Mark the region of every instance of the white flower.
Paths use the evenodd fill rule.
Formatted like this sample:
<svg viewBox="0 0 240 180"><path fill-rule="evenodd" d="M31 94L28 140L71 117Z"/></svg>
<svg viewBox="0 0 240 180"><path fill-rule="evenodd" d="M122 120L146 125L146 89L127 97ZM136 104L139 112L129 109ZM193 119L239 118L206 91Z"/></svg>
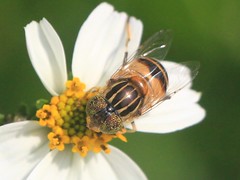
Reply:
<svg viewBox="0 0 240 180"><path fill-rule="evenodd" d="M64 151L59 151L55 150L49 151L47 134L49 133L49 128L42 127L35 121L26 121L0 126L0 169L1 179L92 179L146 179L146 177L137 165L126 155L115 147L110 146L111 154L89 152L87 156L83 158L76 153L72 153L70 145L66 145ZM112 73L121 65L124 55L127 33L125 29L128 16L124 13L115 12L112 6L106 3L102 3L92 12L81 28L74 49L72 65L72 72L74 77L80 78L82 82L86 83L87 90L98 85L103 85ZM60 95L64 92L67 79L67 75L65 55L61 41L56 32L45 18L38 23L33 21L25 27L27 46L28 52L33 66L44 86L54 96ZM138 131L161 133L172 132L192 125L201 121L205 115L205 111L197 103L201 95L190 88L190 85L178 93L170 100L163 103L153 110L135 121ZM142 24L140 20L130 17L129 21L131 33L131 40L128 46L129 54L133 53L139 45L142 33ZM167 68L174 64L173 62L163 62Z"/></svg>

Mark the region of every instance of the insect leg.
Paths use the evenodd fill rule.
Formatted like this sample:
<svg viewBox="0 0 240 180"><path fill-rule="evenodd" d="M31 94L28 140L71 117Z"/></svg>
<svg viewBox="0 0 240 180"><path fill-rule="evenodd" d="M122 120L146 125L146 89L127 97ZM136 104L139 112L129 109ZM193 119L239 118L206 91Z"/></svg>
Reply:
<svg viewBox="0 0 240 180"><path fill-rule="evenodd" d="M130 28L129 19L130 21L130 19L129 16L126 22L126 32L127 34L125 46L125 52L123 62L123 66L127 63L128 55L128 46L131 39Z"/></svg>
<svg viewBox="0 0 240 180"><path fill-rule="evenodd" d="M115 134L120 138L119 135L121 135L127 133L132 133L136 132L137 129L134 121L131 122L132 129L128 129L124 128L120 131Z"/></svg>
<svg viewBox="0 0 240 180"><path fill-rule="evenodd" d="M127 134L128 133L132 133L136 132L137 128L136 129L136 125L134 121L131 122L132 129L126 129Z"/></svg>
<svg viewBox="0 0 240 180"><path fill-rule="evenodd" d="M132 128L132 132L136 132L136 129L137 131L136 125L134 121L132 121L131 124Z"/></svg>

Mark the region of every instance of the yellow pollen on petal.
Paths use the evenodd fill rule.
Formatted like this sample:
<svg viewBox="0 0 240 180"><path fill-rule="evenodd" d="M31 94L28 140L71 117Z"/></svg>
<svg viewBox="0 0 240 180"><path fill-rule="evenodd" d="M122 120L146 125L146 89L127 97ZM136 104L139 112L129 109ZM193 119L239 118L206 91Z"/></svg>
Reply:
<svg viewBox="0 0 240 180"><path fill-rule="evenodd" d="M55 125L55 121L53 116L52 115L52 110L53 112L52 106L48 105L44 105L42 109L41 109L36 112L36 116L40 119L40 125L43 126L53 127Z"/></svg>
<svg viewBox="0 0 240 180"><path fill-rule="evenodd" d="M85 93L83 92L85 91L81 91L85 89L85 84L81 83L78 78L73 78L73 80L69 81L67 81L66 85L67 89L65 93L67 97L68 96L72 96L73 95L77 97L78 98L79 98L83 97Z"/></svg>
<svg viewBox="0 0 240 180"><path fill-rule="evenodd" d="M70 140L70 138L64 134L64 132L62 128L57 126L56 125L53 129L53 132L51 132L48 134L48 138L50 142L49 143L49 147L51 150L56 149L58 149L60 151L64 150L65 144L69 144Z"/></svg>
<svg viewBox="0 0 240 180"><path fill-rule="evenodd" d="M121 140L124 142L127 142L127 138L125 136L124 137L122 133L117 133L116 136Z"/></svg>
<svg viewBox="0 0 240 180"><path fill-rule="evenodd" d="M43 105L43 107L36 112L36 115L39 119L39 125L44 126L50 127L51 131L48 135L49 143L49 147L51 150L56 149L62 152L65 148L65 145L68 144L72 145L72 153L78 153L81 157L85 157L91 151L95 153L98 153L102 151L106 153L110 153L110 149L108 143L115 138L117 138L127 143L127 139L123 135L123 133L114 135L100 133L94 131L87 128L87 122L86 107L87 101L99 92L98 88L94 91L89 92L85 92L84 90L86 86L77 77L72 80L67 81L66 85L66 89L61 95L52 97L50 103Z"/></svg>
<svg viewBox="0 0 240 180"><path fill-rule="evenodd" d="M90 149L89 138L88 136L83 136L85 137L80 138L76 136L72 138L72 142L74 145L72 149L72 152L76 152L80 154L83 157L85 157Z"/></svg>
<svg viewBox="0 0 240 180"><path fill-rule="evenodd" d="M97 153L103 150L104 151L106 152L109 148L108 147L107 141L108 142L110 142L114 137L114 136L106 134L99 133L95 134L94 133L94 138L92 138L92 144L94 144L93 149L93 151Z"/></svg>
<svg viewBox="0 0 240 180"><path fill-rule="evenodd" d="M58 96L54 96L53 98L52 96L51 103L52 105L56 105L59 101L59 97Z"/></svg>

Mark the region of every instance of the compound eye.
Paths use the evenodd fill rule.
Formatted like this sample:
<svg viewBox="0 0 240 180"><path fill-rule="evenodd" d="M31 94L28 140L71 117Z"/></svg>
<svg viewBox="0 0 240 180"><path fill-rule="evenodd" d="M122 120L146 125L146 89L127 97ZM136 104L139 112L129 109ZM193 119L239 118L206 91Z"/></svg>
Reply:
<svg viewBox="0 0 240 180"><path fill-rule="evenodd" d="M105 120L101 125L101 129L100 127L101 132L108 134L115 134L120 131L124 128L122 123L122 119L117 115L115 113L111 113Z"/></svg>
<svg viewBox="0 0 240 180"><path fill-rule="evenodd" d="M104 98L100 96L94 96L93 98L89 100L86 107L86 111L87 115L91 116L90 117L107 107L107 104Z"/></svg>

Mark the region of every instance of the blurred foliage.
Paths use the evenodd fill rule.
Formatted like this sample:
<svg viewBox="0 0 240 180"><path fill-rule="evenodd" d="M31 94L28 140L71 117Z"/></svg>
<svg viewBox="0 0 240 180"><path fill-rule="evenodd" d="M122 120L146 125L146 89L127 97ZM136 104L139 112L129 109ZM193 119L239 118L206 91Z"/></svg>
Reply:
<svg viewBox="0 0 240 180"><path fill-rule="evenodd" d="M0 125L3 125L5 122L5 115L4 114L0 114Z"/></svg>
<svg viewBox="0 0 240 180"><path fill-rule="evenodd" d="M175 37L167 59L178 61L196 60L201 63L200 73L194 81L194 88L202 92L202 98L200 103L207 111L207 116L203 122L191 128L175 133L162 135L138 133L128 135L129 143L116 142L112 143L121 149L137 162L150 179L196 179L240 179L240 145L239 141L240 133L240 113L239 106L240 98L238 94L240 89L240 53L239 49L240 45L240 0L204 0L200 1L194 0L171 0L167 1L159 0L134 0L124 1L108 0L120 11L124 11L142 20L144 24L143 40L163 27L173 29ZM0 113L6 114L14 112L18 109L19 104L23 102L30 105L34 105L35 101L40 98L49 99L50 95L46 91L32 68L26 49L24 31L24 26L32 20L39 20L43 17L47 18L59 34L64 45L68 62L68 67L70 67L73 49L79 28L89 14L101 1L93 0L89 1L79 0L66 1L62 0L54 1L44 0L40 1L22 0L2 0L0 4L0 74L1 87L0 92Z"/></svg>

